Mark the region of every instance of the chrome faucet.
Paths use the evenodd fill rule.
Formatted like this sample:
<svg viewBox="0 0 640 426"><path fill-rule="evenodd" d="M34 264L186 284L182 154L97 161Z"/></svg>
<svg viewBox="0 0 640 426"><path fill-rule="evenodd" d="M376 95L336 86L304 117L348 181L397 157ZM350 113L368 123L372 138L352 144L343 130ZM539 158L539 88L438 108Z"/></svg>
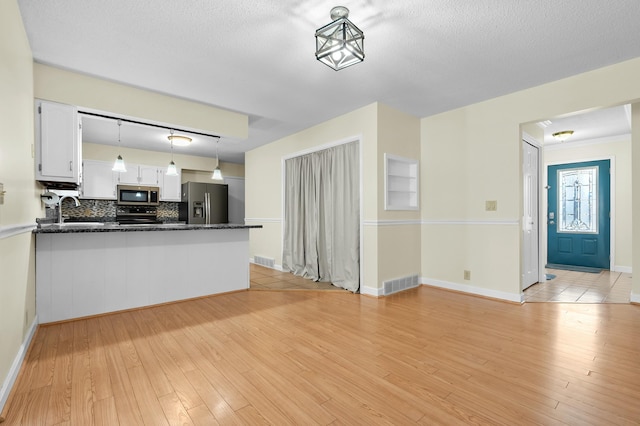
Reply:
<svg viewBox="0 0 640 426"><path fill-rule="evenodd" d="M58 209L58 223L62 224L63 223L62 214L62 206L63 202L66 198L70 198L74 200L75 202L75 207L80 206L80 203L78 199L74 196L67 195L63 195L63 196L59 198Z"/></svg>

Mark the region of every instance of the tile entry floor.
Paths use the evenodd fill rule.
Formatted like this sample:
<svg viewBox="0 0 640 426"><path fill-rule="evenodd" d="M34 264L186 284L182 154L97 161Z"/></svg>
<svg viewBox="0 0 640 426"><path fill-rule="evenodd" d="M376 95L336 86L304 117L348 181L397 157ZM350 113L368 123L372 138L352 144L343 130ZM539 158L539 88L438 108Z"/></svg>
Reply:
<svg viewBox="0 0 640 426"><path fill-rule="evenodd" d="M551 302L574 303L630 303L631 283L632 274L604 270L599 273L590 273L551 269L547 269L547 274L552 274L557 277L545 282L535 284L525 290L524 295L525 302Z"/></svg>
<svg viewBox="0 0 640 426"><path fill-rule="evenodd" d="M327 282L315 282L311 280L293 275L292 273L279 271L259 265L254 264L250 264L250 290L323 290L346 291Z"/></svg>

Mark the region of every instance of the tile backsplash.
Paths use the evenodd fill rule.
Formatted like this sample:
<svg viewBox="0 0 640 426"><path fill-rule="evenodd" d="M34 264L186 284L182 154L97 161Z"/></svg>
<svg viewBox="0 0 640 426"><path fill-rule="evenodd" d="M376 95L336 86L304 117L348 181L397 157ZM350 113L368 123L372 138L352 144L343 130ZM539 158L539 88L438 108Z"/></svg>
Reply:
<svg viewBox="0 0 640 426"><path fill-rule="evenodd" d="M64 217L85 218L95 218L104 221L115 220L116 214L116 201L110 200L92 200L84 199L80 200L80 206L76 206L73 199L68 198L63 200L62 207L62 212ZM179 202L162 202L157 207L157 216L159 220L166 220L177 221L179 217ZM57 218L57 208L46 208L46 217Z"/></svg>

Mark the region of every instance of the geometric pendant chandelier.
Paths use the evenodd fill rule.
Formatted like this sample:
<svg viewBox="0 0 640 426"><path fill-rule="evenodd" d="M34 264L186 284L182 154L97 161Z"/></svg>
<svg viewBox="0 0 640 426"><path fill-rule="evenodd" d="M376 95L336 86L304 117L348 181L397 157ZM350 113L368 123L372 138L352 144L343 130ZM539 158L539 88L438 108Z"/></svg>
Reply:
<svg viewBox="0 0 640 426"><path fill-rule="evenodd" d="M317 59L333 69L337 71L363 61L365 56L364 51L364 33L348 19L349 11L346 7L341 6L337 6L331 9L331 15L332 22L317 30L315 34L316 42L316 50L315 54Z"/></svg>

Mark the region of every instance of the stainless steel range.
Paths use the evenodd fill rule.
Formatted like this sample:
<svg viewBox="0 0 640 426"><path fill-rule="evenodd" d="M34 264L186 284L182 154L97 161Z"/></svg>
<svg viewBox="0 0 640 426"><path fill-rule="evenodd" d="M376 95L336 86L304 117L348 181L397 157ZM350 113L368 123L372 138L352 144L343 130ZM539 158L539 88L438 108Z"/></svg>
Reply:
<svg viewBox="0 0 640 426"><path fill-rule="evenodd" d="M123 205L117 206L116 213L116 221L120 224L158 224L163 222L157 220L157 208L154 206L130 206Z"/></svg>

